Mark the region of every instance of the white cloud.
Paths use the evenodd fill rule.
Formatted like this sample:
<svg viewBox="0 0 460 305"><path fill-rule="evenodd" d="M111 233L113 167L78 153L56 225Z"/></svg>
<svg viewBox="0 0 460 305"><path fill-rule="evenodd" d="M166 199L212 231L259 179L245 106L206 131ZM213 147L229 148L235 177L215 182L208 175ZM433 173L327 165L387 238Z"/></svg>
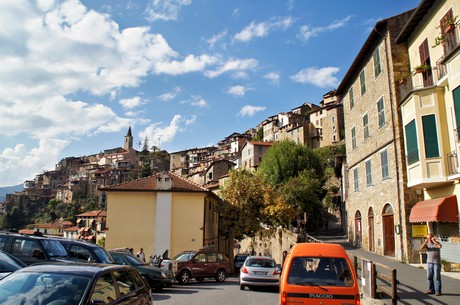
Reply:
<svg viewBox="0 0 460 305"><path fill-rule="evenodd" d="M278 86L280 81L280 74L276 72L270 72L264 75L265 80L266 79L269 80L270 84L276 86Z"/></svg>
<svg viewBox="0 0 460 305"><path fill-rule="evenodd" d="M0 155L0 186L8 186L15 185L34 178L34 176L30 176L30 173L40 173L51 168L54 168L56 160L61 152L69 143L69 141L53 139L44 139L46 138L40 140L37 147L30 150L23 144L18 144L12 148L7 148L2 151Z"/></svg>
<svg viewBox="0 0 460 305"><path fill-rule="evenodd" d="M206 43L208 43L210 49L213 49L218 42L224 39L227 34L227 30L225 30L217 34L206 40Z"/></svg>
<svg viewBox="0 0 460 305"><path fill-rule="evenodd" d="M208 105L206 101L202 98L199 99L191 102L191 105L196 106L201 108L206 106Z"/></svg>
<svg viewBox="0 0 460 305"><path fill-rule="evenodd" d="M139 106L143 103L142 99L138 96L137 96L135 97L134 97L126 99L122 99L118 102L126 109L131 109Z"/></svg>
<svg viewBox="0 0 460 305"><path fill-rule="evenodd" d="M252 22L247 26L240 32L234 35L233 39L236 41L246 42L251 40L256 37L264 37L268 35L270 31L278 29L284 30L290 27L294 22L293 18L289 16L289 17L280 18L280 17L276 18L272 18L269 22L265 22L257 23Z"/></svg>
<svg viewBox="0 0 460 305"><path fill-rule="evenodd" d="M172 92L167 92L158 96L158 97L161 101L168 102L174 99L182 90L180 87L175 87Z"/></svg>
<svg viewBox="0 0 460 305"><path fill-rule="evenodd" d="M237 71L237 72L249 70L254 70L256 69L258 65L258 61L255 59L250 58L252 59L231 59L226 62L217 69L212 71L207 71L206 70L205 75L211 78L217 77L226 72L231 71Z"/></svg>
<svg viewBox="0 0 460 305"><path fill-rule="evenodd" d="M172 142L177 133L181 130L181 124L185 123L185 122L182 116L178 114L176 114L168 125L164 125L162 122L152 124L139 133L139 138L143 139L148 138L151 144L160 147L161 144L166 143Z"/></svg>
<svg viewBox="0 0 460 305"><path fill-rule="evenodd" d="M171 75L178 75L187 73L200 71L204 70L207 66L216 62L217 58L213 56L206 55L202 55L197 57L193 55L189 55L182 61L176 61L176 60L168 62L167 61L155 63L154 68L155 72L159 74L159 73L163 73Z"/></svg>
<svg viewBox="0 0 460 305"><path fill-rule="evenodd" d="M339 20L334 21L334 22L327 26L321 27L316 27L312 28L306 25L300 27L299 33L298 35L302 41L308 41L311 37L315 37L319 35L321 33L334 30L345 26L352 17L353 16L347 16L346 18Z"/></svg>
<svg viewBox="0 0 460 305"><path fill-rule="evenodd" d="M185 123L186 125L190 125L196 122L197 118L197 116L196 115L192 115L191 117L185 120Z"/></svg>
<svg viewBox="0 0 460 305"><path fill-rule="evenodd" d="M247 91L251 90L251 89L241 85L235 85L237 86L233 86L229 88L228 88L226 92L231 95L240 97L245 95Z"/></svg>
<svg viewBox="0 0 460 305"><path fill-rule="evenodd" d="M181 9L185 6L191 4L191 0L150 0L150 1L146 10L147 19L151 21L161 20L166 21L173 20L177 20L178 14Z"/></svg>
<svg viewBox="0 0 460 305"><path fill-rule="evenodd" d="M293 81L304 84L309 83L322 88L330 87L334 87L338 85L338 79L334 75L340 70L336 67L325 67L323 68L307 68L300 71L294 75L290 77Z"/></svg>
<svg viewBox="0 0 460 305"><path fill-rule="evenodd" d="M253 116L257 113L266 110L266 107L260 106L244 105L240 110L238 114L238 116L243 116L241 117L249 116Z"/></svg>

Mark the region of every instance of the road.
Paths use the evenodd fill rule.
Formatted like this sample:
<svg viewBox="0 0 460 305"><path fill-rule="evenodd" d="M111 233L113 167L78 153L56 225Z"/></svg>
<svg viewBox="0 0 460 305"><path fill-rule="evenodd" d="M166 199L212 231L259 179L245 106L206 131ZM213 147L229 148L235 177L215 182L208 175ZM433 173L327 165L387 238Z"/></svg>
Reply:
<svg viewBox="0 0 460 305"><path fill-rule="evenodd" d="M155 304L186 305L247 305L278 305L278 290L268 289L247 290L241 292L237 277L229 277L222 283L217 283L213 280L206 280L201 283L192 281L190 285L176 285L161 292L154 292L154 300Z"/></svg>

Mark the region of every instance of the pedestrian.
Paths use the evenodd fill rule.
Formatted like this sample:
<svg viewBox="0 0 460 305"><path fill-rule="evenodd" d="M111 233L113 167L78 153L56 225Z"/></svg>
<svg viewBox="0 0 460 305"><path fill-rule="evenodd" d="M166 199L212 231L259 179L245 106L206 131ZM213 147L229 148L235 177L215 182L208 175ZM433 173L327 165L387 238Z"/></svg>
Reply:
<svg viewBox="0 0 460 305"><path fill-rule="evenodd" d="M285 249L282 253L282 265L281 265L283 268L284 264L284 263L287 257L287 252Z"/></svg>
<svg viewBox="0 0 460 305"><path fill-rule="evenodd" d="M436 294L436 296L440 296L442 294L441 271L441 261L440 250L442 246L439 242L436 237L429 233L424 243L422 244L421 249L426 249L427 257L427 271L428 289L424 294Z"/></svg>
<svg viewBox="0 0 460 305"><path fill-rule="evenodd" d="M324 223L326 231L328 230L328 225L329 221L328 218L325 218L325 223Z"/></svg>
<svg viewBox="0 0 460 305"><path fill-rule="evenodd" d="M136 254L138 258L142 260L144 263L145 261L145 255L143 249L144 248L140 248L140 251Z"/></svg>
<svg viewBox="0 0 460 305"><path fill-rule="evenodd" d="M133 248L129 248L129 252L132 254L135 254L133 252Z"/></svg>

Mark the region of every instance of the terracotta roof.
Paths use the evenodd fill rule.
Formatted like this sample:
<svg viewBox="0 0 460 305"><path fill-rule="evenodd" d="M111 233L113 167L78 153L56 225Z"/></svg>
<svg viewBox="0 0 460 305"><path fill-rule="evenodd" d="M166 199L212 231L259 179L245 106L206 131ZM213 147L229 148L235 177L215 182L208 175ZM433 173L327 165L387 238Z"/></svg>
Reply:
<svg viewBox="0 0 460 305"><path fill-rule="evenodd" d="M32 229L23 229L18 231L20 232L18 233L22 234L33 235L35 231Z"/></svg>
<svg viewBox="0 0 460 305"><path fill-rule="evenodd" d="M92 210L94 211L89 211L81 214L75 215L78 217L105 217L107 216L107 212L103 210Z"/></svg>
<svg viewBox="0 0 460 305"><path fill-rule="evenodd" d="M65 228L62 230L69 232L76 232L78 231L78 227L76 226L72 226L74 227Z"/></svg>
<svg viewBox="0 0 460 305"><path fill-rule="evenodd" d="M157 177L160 175L165 174L170 177L172 182L172 186L171 190L166 191L185 192L207 192L207 190L199 185L187 180L180 177L170 172L163 172L144 178L139 179L129 182L114 185L106 187L99 189L106 191L163 191L158 189L157 184Z"/></svg>
<svg viewBox="0 0 460 305"><path fill-rule="evenodd" d="M249 142L255 146L272 146L273 144L273 142L263 142L251 141Z"/></svg>

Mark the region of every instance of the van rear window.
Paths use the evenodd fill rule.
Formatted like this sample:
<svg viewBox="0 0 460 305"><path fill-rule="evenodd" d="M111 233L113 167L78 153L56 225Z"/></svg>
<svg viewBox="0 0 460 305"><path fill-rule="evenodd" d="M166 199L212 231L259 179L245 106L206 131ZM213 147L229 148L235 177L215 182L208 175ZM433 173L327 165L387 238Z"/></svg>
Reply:
<svg viewBox="0 0 460 305"><path fill-rule="evenodd" d="M292 285L309 286L341 286L350 287L354 285L351 266L349 266L348 262L345 258L327 257L311 257L304 256L300 257L294 257L289 270L288 279L288 283Z"/></svg>

